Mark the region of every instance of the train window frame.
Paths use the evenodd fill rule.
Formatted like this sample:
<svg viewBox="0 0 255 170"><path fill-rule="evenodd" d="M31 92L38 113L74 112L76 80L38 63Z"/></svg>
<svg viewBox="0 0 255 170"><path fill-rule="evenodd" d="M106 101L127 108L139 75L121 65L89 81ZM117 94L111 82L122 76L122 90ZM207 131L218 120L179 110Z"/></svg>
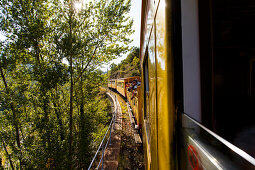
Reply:
<svg viewBox="0 0 255 170"><path fill-rule="evenodd" d="M226 62L219 60L221 52L215 50L216 48L219 49L241 49L240 44L234 44L235 46L231 45L227 40L222 37L222 41L216 41L217 35L229 35L227 34L220 34L220 29L216 29L216 21L218 21L221 15L216 16L216 12L223 11L224 8L222 4L217 4L217 6L210 1L198 1L198 28L196 28L199 32L199 44L200 68L201 110L201 121L196 120L193 116L186 113L193 121L205 128L212 134L220 137L220 142L227 146L233 145L237 150L242 150L241 145L237 145L239 139L237 138L241 131L232 127L226 130L229 123L226 124L226 126L221 126L227 121L234 122L233 115L232 111L230 116L223 120L222 118L225 112L221 112L217 113L217 111L223 108L218 105L218 110L216 110L216 101L222 96L218 97L216 95L216 91L218 90L217 94L221 94L220 88L214 87L219 84L226 89L232 86L223 86L221 80L224 74L224 82L226 84L227 80L231 83L231 79L226 79L229 78L229 74L224 73L230 73L230 67L231 69L229 62L233 60L236 55L230 54L234 56L233 57ZM208 133L201 131L196 127L188 126L188 130L192 128L201 134L201 136L206 137L208 136ZM245 54L243 48L241 52L237 51L241 57L249 54L247 53ZM238 128L242 125L238 122L241 119L237 119L236 124ZM184 124L185 120L182 120L182 128L189 124ZM221 68L228 68L229 70L225 71L220 70ZM239 151L235 153L242 157ZM219 75L216 70L217 69L221 71ZM220 103L226 104L226 100ZM222 129L224 128L225 134L223 134ZM217 81L216 80L216 74L218 74ZM240 88L240 92L244 88ZM246 152L252 149L246 149L248 150L244 152ZM252 88L249 85L249 90ZM225 96L229 97L228 96L227 92ZM230 109L226 107L225 110ZM245 126L243 126L243 130L241 132L244 130ZM235 12L239 12L236 9ZM219 122L223 122L220 125ZM211 136L208 137L210 140ZM227 28L228 25L224 27ZM231 50L234 52L236 50ZM223 29L223 26L220 28ZM221 2L220 0L217 2ZM219 76L221 74L222 77Z"/></svg>
<svg viewBox="0 0 255 170"><path fill-rule="evenodd" d="M200 60L200 51L199 28L199 14L198 1L191 1L181 0L181 22L182 28L181 26L182 42L181 46L182 48L182 66L183 96L183 108L184 112L199 122L201 122L201 93Z"/></svg>
<svg viewBox="0 0 255 170"><path fill-rule="evenodd" d="M148 118L147 117L147 115L146 102L147 102L146 97L147 96L149 95L149 78L148 63L148 49L146 49L144 61L143 65L144 71L143 69L144 83L144 119Z"/></svg>

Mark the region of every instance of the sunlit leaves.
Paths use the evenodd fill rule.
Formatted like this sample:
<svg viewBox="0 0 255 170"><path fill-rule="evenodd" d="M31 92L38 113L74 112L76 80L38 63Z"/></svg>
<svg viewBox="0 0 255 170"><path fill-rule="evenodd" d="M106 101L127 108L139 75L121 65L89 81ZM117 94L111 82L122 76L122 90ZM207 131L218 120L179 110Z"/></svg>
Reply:
<svg viewBox="0 0 255 170"><path fill-rule="evenodd" d="M113 63L111 64L110 69L110 78L118 78L116 77L121 75L119 75L119 72L122 72L122 74L121 76L126 77L139 76L140 76L140 65L139 52L139 48L135 47L137 48L133 48L131 52L128 54L127 58L123 60L117 65Z"/></svg>
<svg viewBox="0 0 255 170"><path fill-rule="evenodd" d="M0 64L2 72L0 79L0 120L1 124L0 133L1 154L4 155L5 169L12 161L16 169L45 169L46 165L50 168L67 169L70 119L69 115L71 98L73 97L73 156L74 168L78 169L85 168L89 162L95 148L102 137L106 125L109 121L109 102L104 95L100 93L100 88L105 82L107 77L98 70L99 66L128 51L127 44L131 42L128 37L133 31L131 30L132 22L127 16L130 8L130 0L103 0L91 1L83 6L80 10L74 8L71 0L41 0L37 1L33 0L22 1L18 0L1 0L0 5L0 32L8 38L0 44ZM72 97L69 92L71 87L71 74L74 79ZM7 152L3 150L3 143L8 147ZM63 64L63 59L68 60L68 64ZM72 59L72 67L69 66Z"/></svg>

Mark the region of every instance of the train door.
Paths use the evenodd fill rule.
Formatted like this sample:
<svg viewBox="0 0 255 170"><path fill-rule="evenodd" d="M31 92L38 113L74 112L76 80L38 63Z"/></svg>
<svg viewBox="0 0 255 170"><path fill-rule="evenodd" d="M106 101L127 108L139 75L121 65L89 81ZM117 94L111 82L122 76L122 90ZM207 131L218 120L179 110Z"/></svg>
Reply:
<svg viewBox="0 0 255 170"><path fill-rule="evenodd" d="M181 14L182 49L183 93L183 110L181 114L181 140L180 169L255 169L255 125L254 78L254 68L253 68L255 52L255 23L250 21L255 20L255 2L252 0L235 1L223 0L208 0L204 1L192 0L181 0L180 8Z"/></svg>

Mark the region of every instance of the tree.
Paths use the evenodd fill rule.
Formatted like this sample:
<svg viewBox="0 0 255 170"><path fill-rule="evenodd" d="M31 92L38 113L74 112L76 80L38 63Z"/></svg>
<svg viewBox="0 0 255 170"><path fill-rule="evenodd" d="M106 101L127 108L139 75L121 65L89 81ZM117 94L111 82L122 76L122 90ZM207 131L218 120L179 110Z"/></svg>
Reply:
<svg viewBox="0 0 255 170"><path fill-rule="evenodd" d="M135 57L139 58L139 51L140 51L138 47L134 47L131 52L130 52L125 60L128 62L126 63L131 63Z"/></svg>
<svg viewBox="0 0 255 170"><path fill-rule="evenodd" d="M99 93L99 89L106 79L98 69L99 66L129 50L127 44L131 41L127 38L132 32L131 27L133 22L126 15L130 9L130 0L121 1L115 0L106 0L92 1L86 4L79 10L75 9L74 5L77 1L68 0L64 1L52 0L43 0L39 1L31 0L26 1L10 0L2 0L0 4L1 11L0 18L0 30L8 39L1 44L0 65L0 97L1 101L0 116L2 123L0 144L5 150L5 156L9 161L12 169L19 168L41 169L54 167L76 169L86 168L92 155L95 145L104 131L109 119L106 99ZM63 60L69 61L64 65Z"/></svg>
<svg viewBox="0 0 255 170"><path fill-rule="evenodd" d="M40 46L47 41L49 30L47 27L51 11L52 12L48 1L27 1L26 3L23 1L14 1L2 0L1 5L2 12L1 19L1 31L4 32L7 37L9 37L5 44L7 44L5 49L6 53L2 53L1 61L6 67L6 74L10 74L16 72L20 72L19 67L23 67L28 68L29 66L32 74L33 80L39 83L41 88L40 99L43 103L45 124L47 127L48 113L48 106L47 89L50 87L44 82L50 82L46 80L47 68L46 62L44 58L43 50ZM21 167L27 163L23 156L21 145L20 133L22 130L20 116L22 114L17 107L23 104L22 100L15 100L18 96L22 96L24 91L20 91L22 92L15 95L14 91L16 87L6 82L4 78L9 76L4 74L4 70L1 66L2 80L4 82L6 89L6 94L10 94L11 105L10 106L12 111L14 124L16 132L17 151L19 151L19 157ZM46 134L48 141L44 140L50 145L50 132L46 127L47 134ZM29 85L25 83L21 85L25 89ZM18 76L14 80L19 80ZM9 60L13 62L4 62ZM25 76L29 71L25 72ZM8 69L8 67L13 69ZM15 150L16 148L11 148Z"/></svg>
<svg viewBox="0 0 255 170"><path fill-rule="evenodd" d="M110 78L119 78L120 72L122 73L121 76L124 77L140 76L140 65L139 52L139 48L135 47L133 47L132 51L127 55L126 59L122 60L120 64L117 65L113 63L110 66Z"/></svg>
<svg viewBox="0 0 255 170"><path fill-rule="evenodd" d="M70 79L70 104L69 127L69 160L72 160L73 126L73 93L75 88L79 88L79 99L76 100L80 110L80 120L84 121L84 103L85 105L84 97L85 97L83 88L85 80L87 79L89 74L95 70L99 66L128 50L126 45L131 41L126 37L132 33L131 27L133 22L125 15L130 10L130 0L124 1L111 0L111 1L102 0L98 2L92 2L85 4L80 10L74 9L73 1L65 1L69 5L62 4L63 14L61 14L63 17L59 26L57 38L56 37L58 48L61 51L62 55L66 57L69 63ZM72 162L70 162L70 168L72 168ZM83 126L84 122L80 125Z"/></svg>

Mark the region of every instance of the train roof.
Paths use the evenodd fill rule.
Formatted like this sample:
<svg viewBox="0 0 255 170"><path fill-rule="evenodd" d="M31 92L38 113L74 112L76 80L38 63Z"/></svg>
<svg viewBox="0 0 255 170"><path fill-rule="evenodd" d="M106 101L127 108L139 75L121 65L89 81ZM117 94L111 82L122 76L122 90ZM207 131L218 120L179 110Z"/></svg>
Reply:
<svg viewBox="0 0 255 170"><path fill-rule="evenodd" d="M120 78L118 79L120 80L131 79L135 79L136 78L140 79L140 76L134 76L132 77Z"/></svg>
<svg viewBox="0 0 255 170"><path fill-rule="evenodd" d="M129 77L116 79L109 79L109 81L122 80L136 79L140 80L140 76L132 76L134 77Z"/></svg>

